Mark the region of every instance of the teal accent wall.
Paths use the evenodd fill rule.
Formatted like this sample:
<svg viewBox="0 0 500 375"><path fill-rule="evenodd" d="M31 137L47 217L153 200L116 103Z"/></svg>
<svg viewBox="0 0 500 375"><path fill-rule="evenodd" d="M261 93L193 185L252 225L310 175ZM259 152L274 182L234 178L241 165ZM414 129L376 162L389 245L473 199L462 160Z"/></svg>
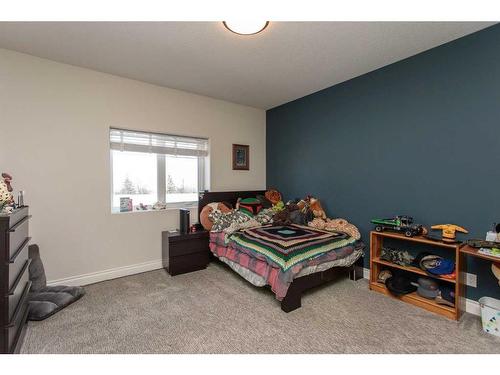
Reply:
<svg viewBox="0 0 500 375"><path fill-rule="evenodd" d="M288 200L311 194L320 198L329 216L346 218L360 228L363 240L369 244L370 218L407 214L421 224L455 223L469 229L471 238L483 238L494 222L500 222L500 24L486 29L267 111L267 186L278 188ZM467 288L467 297L476 300L484 295L500 298L500 288L490 270L490 262L470 259L468 270L478 276L478 288ZM368 265L368 251L364 263Z"/></svg>

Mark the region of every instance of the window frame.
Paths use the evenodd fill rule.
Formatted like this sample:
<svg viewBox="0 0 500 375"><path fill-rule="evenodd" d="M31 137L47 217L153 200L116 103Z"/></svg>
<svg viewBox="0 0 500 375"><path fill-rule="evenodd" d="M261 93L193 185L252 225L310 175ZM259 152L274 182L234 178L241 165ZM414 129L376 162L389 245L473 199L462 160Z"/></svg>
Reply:
<svg viewBox="0 0 500 375"><path fill-rule="evenodd" d="M110 157L110 196L111 214L118 214L144 212L154 212L184 208L198 208L198 200L166 203L167 191L167 183L166 158L167 154L163 154L151 152L156 155L157 178L157 202L162 202L166 204L166 209L157 210L153 209L143 210L135 210L124 212L120 212L120 207L114 207L114 164L113 157L114 151L119 152L121 151L109 147ZM207 156L197 156L198 178L197 194L208 189L209 181L207 180L210 152L210 146L209 139L207 139L208 152ZM142 131L136 131L138 132L171 136L176 136L174 135ZM122 129L110 127L110 130L120 130ZM181 136L187 138L198 138L200 137ZM132 151L140 153L148 153L141 151ZM136 132L135 130L122 130Z"/></svg>

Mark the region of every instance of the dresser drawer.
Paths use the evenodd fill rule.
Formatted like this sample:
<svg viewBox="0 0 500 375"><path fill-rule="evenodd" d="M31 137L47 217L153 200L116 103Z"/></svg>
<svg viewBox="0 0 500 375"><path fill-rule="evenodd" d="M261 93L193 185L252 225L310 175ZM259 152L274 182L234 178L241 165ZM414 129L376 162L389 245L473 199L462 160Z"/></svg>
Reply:
<svg viewBox="0 0 500 375"><path fill-rule="evenodd" d="M13 254L9 261L9 280L8 289L10 289L19 275L25 264L29 256L29 245L30 237L28 237L21 245L17 251L13 253Z"/></svg>
<svg viewBox="0 0 500 375"><path fill-rule="evenodd" d="M9 291L8 299L9 321L13 319L18 307L21 302L22 298L26 297L32 282L29 281L29 268L30 260L26 260L24 265L14 283Z"/></svg>
<svg viewBox="0 0 500 375"><path fill-rule="evenodd" d="M168 269L169 274L173 276L176 275L190 272L200 270L206 268L209 262L209 255L207 251L202 252L194 253L191 254L170 258L169 262Z"/></svg>
<svg viewBox="0 0 500 375"><path fill-rule="evenodd" d="M8 231L9 241L9 258L12 258L15 253L21 246L25 242L28 237L29 229L29 220L30 216L28 214L22 218L16 223L11 226Z"/></svg>
<svg viewBox="0 0 500 375"><path fill-rule="evenodd" d="M26 299L23 299L19 305L19 310L15 314L14 318L9 325L4 328L4 332L7 338L7 352L11 353L15 353L20 347L19 342L21 338L29 310L28 311L29 306Z"/></svg>
<svg viewBox="0 0 500 375"><path fill-rule="evenodd" d="M168 244L169 248L169 256L172 257L182 256L195 253L204 252L208 254L209 250L208 239L206 238L201 238L199 239L193 239L182 241L173 242Z"/></svg>

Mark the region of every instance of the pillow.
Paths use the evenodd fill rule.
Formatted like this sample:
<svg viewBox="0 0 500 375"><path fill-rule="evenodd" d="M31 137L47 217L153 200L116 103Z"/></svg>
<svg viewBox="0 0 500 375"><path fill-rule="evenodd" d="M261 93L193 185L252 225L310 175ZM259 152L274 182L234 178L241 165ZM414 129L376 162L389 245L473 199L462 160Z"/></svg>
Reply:
<svg viewBox="0 0 500 375"><path fill-rule="evenodd" d="M251 217L258 214L262 208L262 204L261 203L258 199L254 198L247 198L243 199L239 199L238 202L237 209L243 213Z"/></svg>
<svg viewBox="0 0 500 375"><path fill-rule="evenodd" d="M221 202L214 202L204 206L200 214L200 222L204 229L209 231L211 230L213 225L213 221L209 214L213 212L214 211L220 211L224 213L230 212L232 210L227 205Z"/></svg>

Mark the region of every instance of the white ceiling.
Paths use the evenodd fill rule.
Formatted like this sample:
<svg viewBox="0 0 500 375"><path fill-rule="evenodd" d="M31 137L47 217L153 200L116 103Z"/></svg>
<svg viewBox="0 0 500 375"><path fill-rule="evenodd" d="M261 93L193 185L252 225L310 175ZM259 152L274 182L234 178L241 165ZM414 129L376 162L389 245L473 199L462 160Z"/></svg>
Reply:
<svg viewBox="0 0 500 375"><path fill-rule="evenodd" d="M121 76L260 108L268 109L360 75L489 26L494 23L475 22L272 22L264 32L251 36L240 36L229 32L219 22L127 22L83 23L61 22L26 23L2 22L0 26L0 47Z"/></svg>

